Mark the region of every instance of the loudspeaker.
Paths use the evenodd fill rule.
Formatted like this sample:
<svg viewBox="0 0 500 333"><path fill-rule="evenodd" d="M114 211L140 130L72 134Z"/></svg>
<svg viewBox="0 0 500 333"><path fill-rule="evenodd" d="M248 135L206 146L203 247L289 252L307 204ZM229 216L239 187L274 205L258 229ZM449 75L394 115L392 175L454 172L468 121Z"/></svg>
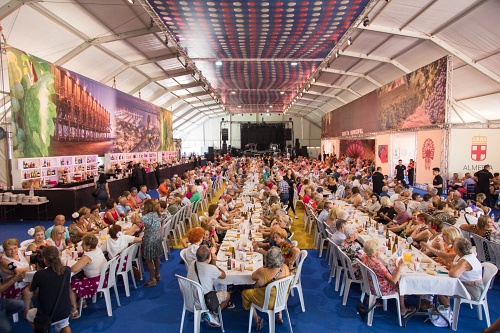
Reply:
<svg viewBox="0 0 500 333"><path fill-rule="evenodd" d="M286 128L285 131L285 140L292 140L292 129L290 128Z"/></svg>
<svg viewBox="0 0 500 333"><path fill-rule="evenodd" d="M221 131L222 138L223 142L224 140L228 140L228 129L226 128L222 128Z"/></svg>
<svg viewBox="0 0 500 333"><path fill-rule="evenodd" d="M307 146L302 146L301 151L301 156L308 157Z"/></svg>
<svg viewBox="0 0 500 333"><path fill-rule="evenodd" d="M214 147L212 146L213 147L208 147L208 154L210 155L214 155Z"/></svg>

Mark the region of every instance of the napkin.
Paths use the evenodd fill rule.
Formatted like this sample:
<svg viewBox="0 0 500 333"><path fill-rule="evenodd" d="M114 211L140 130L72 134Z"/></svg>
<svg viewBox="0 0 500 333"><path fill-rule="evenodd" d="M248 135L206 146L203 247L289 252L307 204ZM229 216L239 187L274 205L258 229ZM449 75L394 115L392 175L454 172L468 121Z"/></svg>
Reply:
<svg viewBox="0 0 500 333"><path fill-rule="evenodd" d="M432 260L429 258L424 257L423 259L422 257L422 263L432 263Z"/></svg>
<svg viewBox="0 0 500 333"><path fill-rule="evenodd" d="M253 271L253 267L251 266L247 266L246 265L245 270L249 271Z"/></svg>
<svg viewBox="0 0 500 333"><path fill-rule="evenodd" d="M435 271L428 269L426 271L427 274L432 275L437 275L436 271Z"/></svg>

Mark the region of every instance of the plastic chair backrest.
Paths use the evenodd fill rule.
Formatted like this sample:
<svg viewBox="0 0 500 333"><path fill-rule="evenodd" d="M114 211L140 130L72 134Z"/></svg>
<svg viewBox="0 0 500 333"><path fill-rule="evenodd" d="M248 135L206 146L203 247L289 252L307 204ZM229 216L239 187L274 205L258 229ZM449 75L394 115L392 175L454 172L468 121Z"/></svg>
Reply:
<svg viewBox="0 0 500 333"><path fill-rule="evenodd" d="M473 225L477 224L477 222L478 218L469 214L465 214L464 217L467 223L469 224L473 224Z"/></svg>
<svg viewBox="0 0 500 333"><path fill-rule="evenodd" d="M186 253L187 249L182 249L180 253L180 256L184 262L186 269L187 272L189 269L189 264L191 263L188 263L186 257Z"/></svg>
<svg viewBox="0 0 500 333"><path fill-rule="evenodd" d="M189 279L176 274L181 292L183 296L184 303L185 309L193 313L196 309L207 310L204 299L204 296L202 286L197 282L193 281Z"/></svg>
<svg viewBox="0 0 500 333"><path fill-rule="evenodd" d="M34 241L33 237L32 239L28 239L21 242L19 246L19 248L26 248Z"/></svg>
<svg viewBox="0 0 500 333"><path fill-rule="evenodd" d="M353 269L351 260L344 251L343 252L341 248L338 248L338 254L343 267L347 271L348 277L352 280L356 280L356 278L354 274L354 269Z"/></svg>
<svg viewBox="0 0 500 333"><path fill-rule="evenodd" d="M476 234L472 233L472 237L474 241L477 255L478 259L482 262L486 261L486 258L484 248L484 238Z"/></svg>
<svg viewBox="0 0 500 333"><path fill-rule="evenodd" d="M266 286L264 303L261 309L268 310L269 308L269 302L272 289L276 287L276 294L274 306L273 310L276 314L276 312L284 310L286 306L287 302L287 298L290 288L290 286L295 276L291 275L284 278L275 281L271 283Z"/></svg>
<svg viewBox="0 0 500 333"><path fill-rule="evenodd" d="M488 291L492 280L496 275L498 271L498 269L494 264L487 262L481 264L483 268L483 282L484 288L479 299L480 302L486 298L487 291Z"/></svg>
<svg viewBox="0 0 500 333"><path fill-rule="evenodd" d="M500 244L495 242L489 241L487 241L488 246L491 259L492 262L496 262L495 263L497 267L500 267Z"/></svg>
<svg viewBox="0 0 500 333"><path fill-rule="evenodd" d="M102 268L101 270L99 282L97 290L104 289L108 289L115 285L116 283L116 272L119 260L119 256L116 256L105 264ZM105 288L104 285L105 282L107 278L107 283Z"/></svg>
<svg viewBox="0 0 500 333"><path fill-rule="evenodd" d="M308 255L308 252L305 250L301 250L300 253L300 258L299 256L297 267L293 281L292 286L300 284L301 275L301 271L303 266L303 264Z"/></svg>
<svg viewBox="0 0 500 333"><path fill-rule="evenodd" d="M131 265L132 259L130 253L132 249L132 246L130 246L125 249L118 255L116 256L119 258L117 268L117 273L120 273L125 272L127 267L130 262ZM125 260L127 260L127 262L125 265Z"/></svg>
<svg viewBox="0 0 500 333"><path fill-rule="evenodd" d="M362 274L363 284L363 289L366 294L373 295L379 298L382 297L382 293L381 293L378 281L378 279L375 273L358 259L355 260L358 264L360 268Z"/></svg>
<svg viewBox="0 0 500 333"><path fill-rule="evenodd" d="M338 185L337 188L337 190L335 194L336 197L343 198L345 193L345 186L341 185Z"/></svg>

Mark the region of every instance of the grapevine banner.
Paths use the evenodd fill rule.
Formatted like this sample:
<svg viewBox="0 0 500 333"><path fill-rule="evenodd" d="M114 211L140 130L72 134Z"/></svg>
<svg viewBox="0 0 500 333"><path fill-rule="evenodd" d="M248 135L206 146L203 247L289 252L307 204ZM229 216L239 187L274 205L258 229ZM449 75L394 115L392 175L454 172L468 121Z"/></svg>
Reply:
<svg viewBox="0 0 500 333"><path fill-rule="evenodd" d="M432 184L433 178L434 178L432 169L436 167L441 168L442 166L441 160L442 140L442 130L438 129L439 130L423 131L418 131L417 136L416 167L417 165L416 180L417 183L423 183ZM441 176L446 180L446 174Z"/></svg>
<svg viewBox="0 0 500 333"><path fill-rule="evenodd" d="M13 144L13 154L15 158L55 156L81 154L94 154L103 155L110 152L127 152L168 151L173 150L172 112L75 73L14 48L7 47L8 68L11 97Z"/></svg>
<svg viewBox="0 0 500 333"><path fill-rule="evenodd" d="M346 105L329 112L322 118L322 139L355 135L385 131L390 129L411 128L445 123L446 104L447 67L448 61L446 56L436 61L402 77L363 96Z"/></svg>

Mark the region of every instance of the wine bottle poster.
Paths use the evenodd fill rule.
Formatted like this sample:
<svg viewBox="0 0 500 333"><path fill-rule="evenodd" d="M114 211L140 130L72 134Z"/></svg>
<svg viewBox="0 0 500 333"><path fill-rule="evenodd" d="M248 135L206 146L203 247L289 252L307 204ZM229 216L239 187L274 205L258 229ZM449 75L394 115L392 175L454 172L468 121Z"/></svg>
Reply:
<svg viewBox="0 0 500 333"><path fill-rule="evenodd" d="M172 113L167 110L63 68L14 48L8 46L7 53L12 110L13 154L15 158L55 156L81 154L96 154L132 152L163 151L173 150Z"/></svg>
<svg viewBox="0 0 500 333"><path fill-rule="evenodd" d="M448 81L447 76L448 57L444 57L436 61L389 83L349 103L326 114L322 120L322 139L381 132L389 130L405 128L415 128L445 123L446 116L447 98L446 94Z"/></svg>

